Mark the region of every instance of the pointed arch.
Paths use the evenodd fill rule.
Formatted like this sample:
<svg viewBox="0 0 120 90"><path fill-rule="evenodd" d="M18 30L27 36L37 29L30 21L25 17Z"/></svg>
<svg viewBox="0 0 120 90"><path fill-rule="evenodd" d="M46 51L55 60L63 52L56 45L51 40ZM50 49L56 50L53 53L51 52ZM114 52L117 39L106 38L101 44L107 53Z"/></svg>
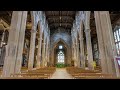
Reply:
<svg viewBox="0 0 120 90"><path fill-rule="evenodd" d="M55 43L54 43L52 48L56 46L54 45L58 45L56 44L60 42L60 41L64 43L65 46L69 48L68 44L62 39L60 37L58 40L57 39Z"/></svg>
<svg viewBox="0 0 120 90"><path fill-rule="evenodd" d="M66 50L66 56L65 54L66 59L65 57L65 62L66 64L70 64L71 63L70 59L71 61L71 51L70 46L62 39L60 38L57 40L56 41L53 45L51 49L51 64L54 65L55 65L55 50L57 46L58 43L61 42L62 42Z"/></svg>

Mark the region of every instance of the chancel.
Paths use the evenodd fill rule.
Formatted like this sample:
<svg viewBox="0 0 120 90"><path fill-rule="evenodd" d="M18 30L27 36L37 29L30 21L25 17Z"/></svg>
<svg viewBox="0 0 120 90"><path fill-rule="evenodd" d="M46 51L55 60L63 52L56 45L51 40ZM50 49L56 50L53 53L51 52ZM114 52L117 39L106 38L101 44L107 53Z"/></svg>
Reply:
<svg viewBox="0 0 120 90"><path fill-rule="evenodd" d="M0 11L0 79L120 79L120 11Z"/></svg>

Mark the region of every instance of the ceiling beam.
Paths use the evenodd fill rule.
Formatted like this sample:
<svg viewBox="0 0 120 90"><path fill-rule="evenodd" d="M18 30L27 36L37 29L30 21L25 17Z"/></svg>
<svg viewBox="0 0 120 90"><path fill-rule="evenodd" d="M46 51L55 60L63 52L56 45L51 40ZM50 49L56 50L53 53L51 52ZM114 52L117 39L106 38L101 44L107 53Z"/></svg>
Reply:
<svg viewBox="0 0 120 90"><path fill-rule="evenodd" d="M50 28L52 26L60 26L60 23L53 23L49 24ZM66 25L64 26L68 25L66 26L71 26L72 28L72 24L70 23L61 23L61 27L62 26Z"/></svg>
<svg viewBox="0 0 120 90"><path fill-rule="evenodd" d="M47 19L47 20L56 19L61 19L59 18L61 17L62 20L62 18L65 19L69 19L74 20L74 18L68 15L69 16L48 16Z"/></svg>
<svg viewBox="0 0 120 90"><path fill-rule="evenodd" d="M54 30L53 31L58 29L59 27L59 26L55 27L56 26L52 26L51 25L50 30ZM71 27L60 26L62 28L66 29L67 30L71 30Z"/></svg>
<svg viewBox="0 0 120 90"><path fill-rule="evenodd" d="M113 24L117 22L119 20L120 16L120 15L118 15L113 19L115 20L111 21L112 23Z"/></svg>

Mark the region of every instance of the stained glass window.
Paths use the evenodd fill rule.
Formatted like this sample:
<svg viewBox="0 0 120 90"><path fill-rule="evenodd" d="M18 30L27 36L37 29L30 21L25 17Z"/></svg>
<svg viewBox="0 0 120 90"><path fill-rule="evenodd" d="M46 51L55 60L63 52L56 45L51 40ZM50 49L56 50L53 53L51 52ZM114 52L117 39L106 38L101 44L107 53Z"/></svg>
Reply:
<svg viewBox="0 0 120 90"><path fill-rule="evenodd" d="M64 53L61 51L59 51L58 54L58 63L64 63Z"/></svg>
<svg viewBox="0 0 120 90"><path fill-rule="evenodd" d="M61 45L60 44L59 49L63 49L63 46Z"/></svg>
<svg viewBox="0 0 120 90"><path fill-rule="evenodd" d="M115 31L114 29L114 36L116 47L118 56L119 54L120 56L120 29L116 29Z"/></svg>

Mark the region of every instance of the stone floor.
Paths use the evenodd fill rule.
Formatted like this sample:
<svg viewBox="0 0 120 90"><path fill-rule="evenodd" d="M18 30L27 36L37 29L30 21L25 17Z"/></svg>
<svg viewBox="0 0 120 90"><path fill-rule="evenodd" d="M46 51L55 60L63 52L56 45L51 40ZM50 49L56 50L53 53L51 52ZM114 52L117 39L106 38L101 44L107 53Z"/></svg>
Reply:
<svg viewBox="0 0 120 90"><path fill-rule="evenodd" d="M72 79L72 76L68 74L65 68L56 68L56 71L55 72L50 79Z"/></svg>

